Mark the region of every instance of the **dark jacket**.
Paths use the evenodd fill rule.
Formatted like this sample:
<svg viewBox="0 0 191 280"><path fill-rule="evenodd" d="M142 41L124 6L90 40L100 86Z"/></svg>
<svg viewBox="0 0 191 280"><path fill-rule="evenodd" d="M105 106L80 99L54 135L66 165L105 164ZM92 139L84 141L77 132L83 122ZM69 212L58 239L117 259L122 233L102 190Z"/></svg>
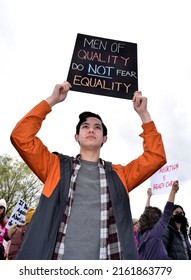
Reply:
<svg viewBox="0 0 191 280"><path fill-rule="evenodd" d="M29 259L36 260L43 259L45 260L52 259L58 230L66 205L68 198L68 194L72 169L72 157L64 156L62 154L60 158L61 162L61 178L51 197L47 198L42 193L40 201L32 220L26 233L19 253L16 259L20 260ZM111 168L111 163L106 162L106 175L108 179L108 184L113 208L122 249L124 259L137 259L137 252L134 238L131 212L130 208L128 195L121 181L115 172Z"/></svg>
<svg viewBox="0 0 191 280"><path fill-rule="evenodd" d="M162 237L163 242L167 250L168 254L168 257L169 255L170 259L179 260L186 260L187 258L184 250L183 243L181 236L177 229L174 228L170 225L168 225ZM188 250L189 259L191 259L191 246L189 242L188 236L187 234L183 234L185 239Z"/></svg>

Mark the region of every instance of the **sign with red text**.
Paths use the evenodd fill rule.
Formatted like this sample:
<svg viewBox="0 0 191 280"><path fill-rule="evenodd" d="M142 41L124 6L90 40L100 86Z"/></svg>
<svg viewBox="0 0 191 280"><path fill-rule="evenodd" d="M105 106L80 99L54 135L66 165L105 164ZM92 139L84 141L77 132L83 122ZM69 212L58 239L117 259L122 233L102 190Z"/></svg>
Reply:
<svg viewBox="0 0 191 280"><path fill-rule="evenodd" d="M138 80L137 57L137 44L121 41L114 40L81 34L77 34L77 36L72 58L68 75L67 80L72 86L71 90L81 92L112 97L128 99L132 99L135 91L138 90Z"/></svg>
<svg viewBox="0 0 191 280"><path fill-rule="evenodd" d="M29 208L29 207L26 202L22 199L20 198L17 203L10 217L7 222L6 227L9 229L13 224L17 224L20 225L25 223L25 219L26 213Z"/></svg>
<svg viewBox="0 0 191 280"><path fill-rule="evenodd" d="M179 170L180 166L179 163L174 163L176 164L167 164L162 167L152 176L151 176L150 180L152 192L153 195L158 194L170 193L171 188L174 181L178 180L179 174Z"/></svg>

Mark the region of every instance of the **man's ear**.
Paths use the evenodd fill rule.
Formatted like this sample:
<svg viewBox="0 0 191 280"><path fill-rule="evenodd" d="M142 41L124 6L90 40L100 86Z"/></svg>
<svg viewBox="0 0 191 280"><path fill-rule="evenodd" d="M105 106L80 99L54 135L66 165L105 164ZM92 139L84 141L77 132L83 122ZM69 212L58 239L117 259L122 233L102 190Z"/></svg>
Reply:
<svg viewBox="0 0 191 280"><path fill-rule="evenodd" d="M74 136L76 142L80 141L79 140L79 136L80 135L76 134Z"/></svg>
<svg viewBox="0 0 191 280"><path fill-rule="evenodd" d="M103 136L103 144L107 142L108 137L107 136Z"/></svg>

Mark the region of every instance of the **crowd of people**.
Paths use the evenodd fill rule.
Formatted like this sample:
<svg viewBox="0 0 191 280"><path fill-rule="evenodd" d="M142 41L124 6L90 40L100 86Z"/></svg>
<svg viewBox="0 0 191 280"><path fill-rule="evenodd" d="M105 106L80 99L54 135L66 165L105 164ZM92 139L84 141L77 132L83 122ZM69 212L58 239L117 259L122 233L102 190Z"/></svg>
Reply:
<svg viewBox="0 0 191 280"><path fill-rule="evenodd" d="M139 254L139 259L148 260L158 260L156 259L165 260L191 260L191 243L189 239L189 224L182 206L178 205L174 203L176 194L179 189L179 181L174 181L167 201L163 211L157 207L150 205L150 201L152 194L151 188L148 188L147 193L147 199L145 208L143 213L138 220L138 225L135 236L136 241L137 245L137 249Z"/></svg>
<svg viewBox="0 0 191 280"><path fill-rule="evenodd" d="M75 139L79 146L79 154L75 156L64 155L58 152L50 152L46 146L37 135L46 117L52 110L53 106L65 100L71 85L66 81L55 86L51 95L31 109L16 125L11 134L11 141L20 156L39 179L43 182L44 186L36 209L31 210L30 214L31 219L29 225L20 226L14 226L7 230L5 221L6 207L6 202L1 198L0 227L1 256L5 258L5 251L2 244L4 239L10 243L6 259L27 260L113 260L172 259L191 259L190 246L188 235L188 222L182 207L174 204L175 196L179 188L178 181L174 182L167 202L163 212L159 208L150 206L151 190L148 191L148 197L143 214L136 220L132 219L129 196L130 192L148 179L167 162L163 141L147 108L147 98L139 91L135 92L132 100L134 109L142 121L142 132L140 136L143 141L143 151L141 155L125 165L116 164L103 160L100 156L102 146L107 142L107 128L101 117L97 114L89 111L82 112L79 116L79 121L76 126Z"/></svg>
<svg viewBox="0 0 191 280"><path fill-rule="evenodd" d="M152 192L151 188L148 188L147 193L147 198L144 210L139 219L134 217L132 220L134 232L134 236L138 254L138 260L191 260L191 228L186 217L183 207L174 203L176 194L179 189L179 182L175 181L172 186L169 196L163 211L155 206L151 206L150 199L151 201ZM7 220L6 213L7 205L5 199L0 199L0 260L15 260L20 249L24 238L36 208L31 207L26 211L25 224L20 225L18 224L14 224L7 230L6 225Z"/></svg>
<svg viewBox="0 0 191 280"><path fill-rule="evenodd" d="M6 226L8 222L8 218L6 215L7 205L5 199L0 199L0 260L12 260L16 259L18 253L22 244L25 235L29 226L31 220L35 211L35 207L30 207L27 211L25 217L25 223L21 224L17 224L17 223L14 224L8 228Z"/></svg>

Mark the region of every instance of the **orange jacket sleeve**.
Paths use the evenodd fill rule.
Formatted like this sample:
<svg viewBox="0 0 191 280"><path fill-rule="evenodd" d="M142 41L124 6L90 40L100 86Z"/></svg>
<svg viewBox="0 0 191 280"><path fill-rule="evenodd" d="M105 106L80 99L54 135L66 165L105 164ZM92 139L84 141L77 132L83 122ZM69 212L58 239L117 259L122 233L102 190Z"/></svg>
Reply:
<svg viewBox="0 0 191 280"><path fill-rule="evenodd" d="M155 125L153 121L142 124L143 131L140 135L143 139L143 153L138 158L131 161L125 166L119 165L113 165L113 169L114 169L121 179L127 191L128 192L135 188L146 180L161 168L166 162L166 156L164 147L161 134L157 130Z"/></svg>
<svg viewBox="0 0 191 280"><path fill-rule="evenodd" d="M21 157L29 167L36 175L45 185L43 191L46 196L50 196L52 192L52 188L56 186L60 178L60 162L58 156L51 153L48 149L36 135L40 129L43 121L45 120L46 116L51 110L49 104L44 100L37 105L20 120L16 125L11 134L11 141L13 145L16 149Z"/></svg>

